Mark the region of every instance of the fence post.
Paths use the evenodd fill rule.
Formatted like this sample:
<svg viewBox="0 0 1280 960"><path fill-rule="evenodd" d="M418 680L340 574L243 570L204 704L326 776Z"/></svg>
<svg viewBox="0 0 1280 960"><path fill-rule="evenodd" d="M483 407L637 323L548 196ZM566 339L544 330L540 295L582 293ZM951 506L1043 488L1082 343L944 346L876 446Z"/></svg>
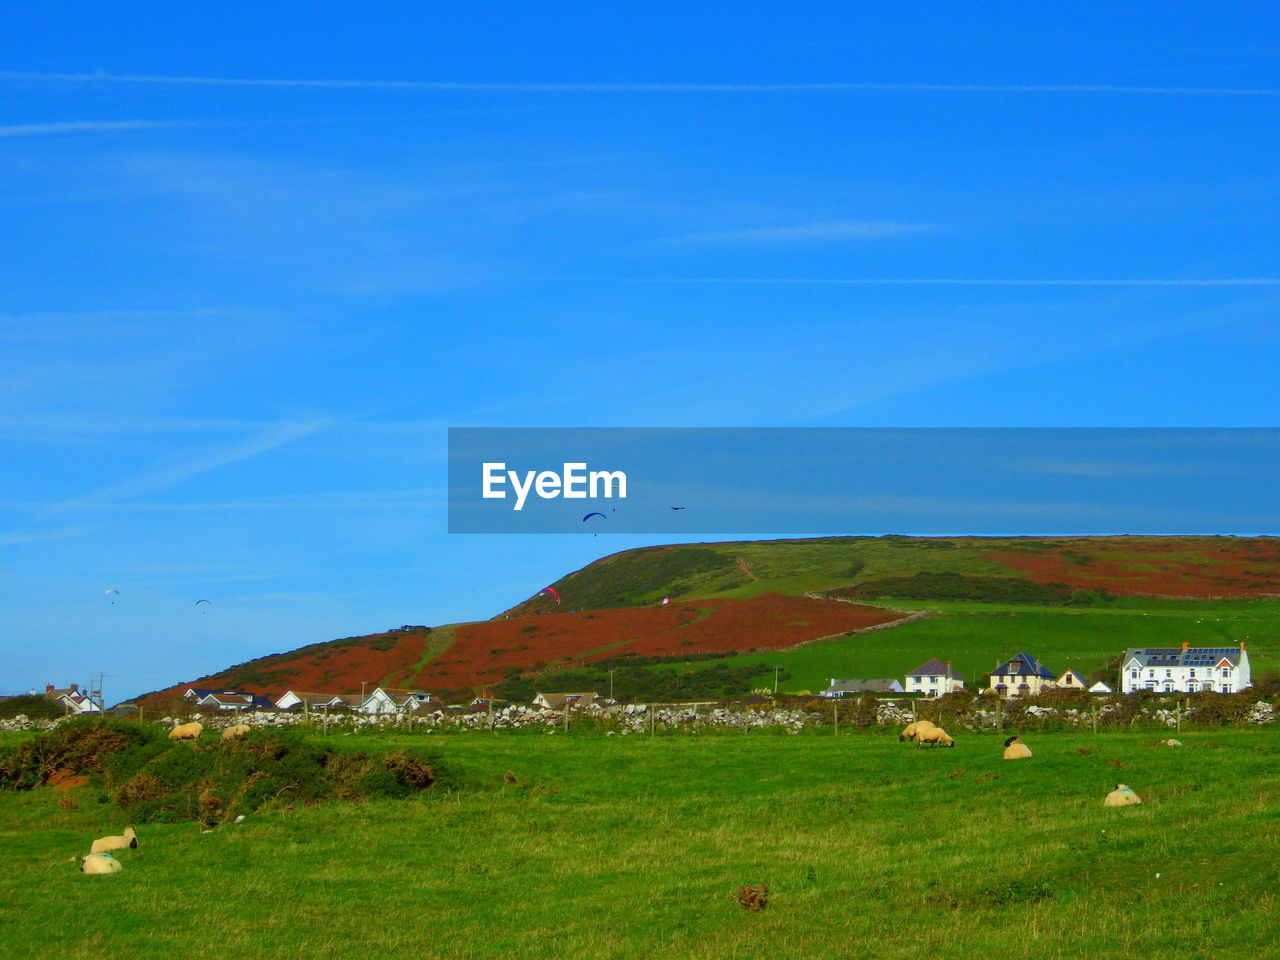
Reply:
<svg viewBox="0 0 1280 960"><path fill-rule="evenodd" d="M833 736L838 736L839 720L839 698L833 698Z"/></svg>

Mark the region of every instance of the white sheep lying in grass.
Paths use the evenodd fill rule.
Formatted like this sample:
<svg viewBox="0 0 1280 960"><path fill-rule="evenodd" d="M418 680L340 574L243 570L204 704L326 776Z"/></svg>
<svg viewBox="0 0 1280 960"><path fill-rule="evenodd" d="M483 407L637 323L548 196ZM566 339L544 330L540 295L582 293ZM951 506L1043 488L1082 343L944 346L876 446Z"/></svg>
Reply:
<svg viewBox="0 0 1280 960"><path fill-rule="evenodd" d="M933 746L941 746L953 748L955 745L954 740L941 728L934 727L923 731L919 731L917 735L917 745L920 746L927 744Z"/></svg>
<svg viewBox="0 0 1280 960"><path fill-rule="evenodd" d="M174 727L168 734L168 739L173 740L198 740L203 731L203 724L199 722L193 722Z"/></svg>
<svg viewBox="0 0 1280 960"><path fill-rule="evenodd" d="M110 874L122 872L123 867L120 862L108 854L104 853L94 853L82 857L81 872L88 874Z"/></svg>
<svg viewBox="0 0 1280 960"><path fill-rule="evenodd" d="M911 723L899 734L899 742L916 739L924 731L936 728L935 724L927 720L918 720Z"/></svg>
<svg viewBox="0 0 1280 960"><path fill-rule="evenodd" d="M1003 755L1004 760L1031 758L1032 753L1028 747L1021 740L1017 735L1008 738L1005 742L1005 747Z"/></svg>
<svg viewBox="0 0 1280 960"><path fill-rule="evenodd" d="M1127 786L1123 784L1117 784L1115 789L1106 796L1104 800L1104 806L1111 807L1142 804L1142 800Z"/></svg>
<svg viewBox="0 0 1280 960"><path fill-rule="evenodd" d="M250 731L250 726L246 724L236 724L225 728L222 732L221 737L221 741L227 741L240 739Z"/></svg>
<svg viewBox="0 0 1280 960"><path fill-rule="evenodd" d="M131 848L137 848L138 844L134 827L126 827L122 835L102 837L94 841L91 847L91 854L105 853L110 851Z"/></svg>

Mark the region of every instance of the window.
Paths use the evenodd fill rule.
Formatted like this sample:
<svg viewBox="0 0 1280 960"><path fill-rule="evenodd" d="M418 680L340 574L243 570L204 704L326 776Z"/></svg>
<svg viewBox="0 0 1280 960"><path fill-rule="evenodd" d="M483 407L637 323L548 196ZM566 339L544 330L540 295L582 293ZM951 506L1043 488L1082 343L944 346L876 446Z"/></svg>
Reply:
<svg viewBox="0 0 1280 960"><path fill-rule="evenodd" d="M1196 671L1194 667L1189 670L1189 674L1190 678L1194 679L1196 676Z"/></svg>
<svg viewBox="0 0 1280 960"><path fill-rule="evenodd" d="M1227 678L1230 676L1230 672L1229 668L1222 668L1221 674L1223 678Z"/></svg>
<svg viewBox="0 0 1280 960"><path fill-rule="evenodd" d="M1153 669L1148 671L1148 677L1150 678L1154 678L1155 674L1155 672Z"/></svg>
<svg viewBox="0 0 1280 960"><path fill-rule="evenodd" d="M935 676L931 676L929 679L931 684L937 684L938 680L939 679Z"/></svg>
<svg viewBox="0 0 1280 960"><path fill-rule="evenodd" d="M1172 670L1170 669L1166 669L1166 678L1171 678L1172 676Z"/></svg>
<svg viewBox="0 0 1280 960"><path fill-rule="evenodd" d="M1134 668L1131 672L1131 679L1135 679L1135 680L1139 678L1140 671Z"/></svg>

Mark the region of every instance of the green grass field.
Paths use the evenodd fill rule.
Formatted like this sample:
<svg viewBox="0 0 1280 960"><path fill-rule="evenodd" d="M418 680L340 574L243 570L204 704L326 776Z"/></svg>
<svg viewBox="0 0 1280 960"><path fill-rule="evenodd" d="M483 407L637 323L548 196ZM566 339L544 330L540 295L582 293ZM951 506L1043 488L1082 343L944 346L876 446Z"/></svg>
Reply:
<svg viewBox="0 0 1280 960"><path fill-rule="evenodd" d="M934 656L951 660L971 688L977 677L1021 650L1037 657L1058 675L1072 667L1086 677L1131 646L1180 646L1185 639L1195 646L1233 646L1245 640L1255 681L1268 671L1280 670L1280 600L1171 600L1151 598L1121 598L1098 607L1040 607L933 601L885 601L898 609L939 611L940 615L886 629L804 646L794 650L746 654L716 662L730 666L757 663L783 667L793 678L784 684L783 690L824 690L830 678L903 677L906 672ZM687 670L705 669L705 664L690 664Z"/></svg>
<svg viewBox="0 0 1280 960"><path fill-rule="evenodd" d="M140 825L140 849L120 853L126 871L114 877L83 877L72 861L96 837L124 827L116 811L82 787L73 810L50 788L0 795L0 955L17 958L126 956L147 960L204 952L226 957L323 958L400 955L433 958L734 958L835 956L891 958L1217 958L1273 955L1280 828L1279 738L1271 730L1184 734L1182 750L1154 746L1155 733L1032 737L1033 760L1004 763L997 737L962 736L954 750L917 749L889 735L742 734L609 737L536 733L358 737L364 750L428 741L462 771L467 786L450 795L271 812L202 835L193 824ZM1126 782L1148 801L1140 808L1104 809L1100 800L1116 781ZM740 884L769 883L769 907L748 913L730 899Z"/></svg>

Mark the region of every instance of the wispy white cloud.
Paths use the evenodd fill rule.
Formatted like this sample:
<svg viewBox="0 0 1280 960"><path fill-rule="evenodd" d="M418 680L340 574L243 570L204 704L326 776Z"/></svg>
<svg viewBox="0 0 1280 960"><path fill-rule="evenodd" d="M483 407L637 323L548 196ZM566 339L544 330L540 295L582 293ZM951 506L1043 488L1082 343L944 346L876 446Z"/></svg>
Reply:
<svg viewBox="0 0 1280 960"><path fill-rule="evenodd" d="M334 421L327 419L315 419L274 425L253 436L234 444L224 446L184 460L148 471L125 481L49 507L44 513L51 514L93 507L102 504L161 491L198 475L270 452L323 429Z"/></svg>
<svg viewBox="0 0 1280 960"><path fill-rule="evenodd" d="M695 93L808 93L909 92L975 94L1058 94L1271 97L1280 96L1280 89L1248 87L1200 87L1099 84L970 84L867 81L799 83L618 82L494 82L336 78L307 79L92 73L47 73L0 71L0 81L94 84L134 84L302 89L414 90L448 92L573 93L645 93L668 94Z"/></svg>
<svg viewBox="0 0 1280 960"><path fill-rule="evenodd" d="M937 228L930 224L893 221L860 221L838 220L811 223L784 227L753 228L725 231L696 233L667 238L666 242L682 244L778 244L831 242L876 239L930 232Z"/></svg>
<svg viewBox="0 0 1280 960"><path fill-rule="evenodd" d="M84 133L114 132L147 129L164 129L190 125L185 123L160 121L129 120L131 121L72 121L0 126L0 138L38 137Z"/></svg>

